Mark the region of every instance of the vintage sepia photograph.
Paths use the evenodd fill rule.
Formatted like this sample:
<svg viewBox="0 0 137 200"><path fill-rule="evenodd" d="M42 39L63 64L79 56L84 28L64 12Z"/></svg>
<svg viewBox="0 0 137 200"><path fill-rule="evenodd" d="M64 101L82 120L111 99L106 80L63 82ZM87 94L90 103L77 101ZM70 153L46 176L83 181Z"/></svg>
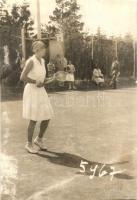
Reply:
<svg viewBox="0 0 137 200"><path fill-rule="evenodd" d="M0 0L0 116L0 200L137 200L137 0Z"/></svg>

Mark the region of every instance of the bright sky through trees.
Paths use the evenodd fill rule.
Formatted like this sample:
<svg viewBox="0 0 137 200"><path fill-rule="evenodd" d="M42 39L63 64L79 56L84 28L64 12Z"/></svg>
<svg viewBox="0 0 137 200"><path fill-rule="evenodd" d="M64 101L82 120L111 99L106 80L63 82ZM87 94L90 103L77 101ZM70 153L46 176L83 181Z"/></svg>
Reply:
<svg viewBox="0 0 137 200"><path fill-rule="evenodd" d="M87 31L94 33L96 32L98 27L100 26L101 30L108 35L125 35L126 33L130 33L135 36L137 35L137 1L133 0L77 0L81 7L80 14L82 14L82 20L85 24L84 29ZM51 15L55 7L55 0L38 0L40 1L41 21L43 23L47 23L49 19L48 15ZM26 0L26 2L30 2L32 15L35 21L36 19L36 0ZM7 0L10 6L14 3L22 2L24 0Z"/></svg>

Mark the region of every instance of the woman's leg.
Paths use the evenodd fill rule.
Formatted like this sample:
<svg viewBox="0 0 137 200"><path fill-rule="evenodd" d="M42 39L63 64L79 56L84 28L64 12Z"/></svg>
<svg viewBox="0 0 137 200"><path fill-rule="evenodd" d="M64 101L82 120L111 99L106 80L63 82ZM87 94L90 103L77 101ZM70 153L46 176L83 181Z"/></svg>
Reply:
<svg viewBox="0 0 137 200"><path fill-rule="evenodd" d="M28 128L28 141L26 145L25 146L26 150L30 153L34 154L38 152L38 151L33 148L32 141L33 136L35 127L36 125L36 121L30 120Z"/></svg>
<svg viewBox="0 0 137 200"><path fill-rule="evenodd" d="M43 138L44 133L45 133L48 126L50 120L45 120L41 122L40 127L40 132L38 136L39 138Z"/></svg>
<svg viewBox="0 0 137 200"><path fill-rule="evenodd" d="M72 88L75 89L76 89L74 81L72 83Z"/></svg>
<svg viewBox="0 0 137 200"><path fill-rule="evenodd" d="M36 121L30 120L28 128L28 142L32 143L33 133L34 135L34 130L36 125Z"/></svg>
<svg viewBox="0 0 137 200"><path fill-rule="evenodd" d="M69 82L69 91L71 88L71 82L69 80L68 84Z"/></svg>
<svg viewBox="0 0 137 200"><path fill-rule="evenodd" d="M48 126L50 120L45 120L41 122L40 127L40 133L39 134L34 141L35 144L42 150L47 150L47 147L43 145L43 143L42 139L44 135L44 133L45 133Z"/></svg>
<svg viewBox="0 0 137 200"><path fill-rule="evenodd" d="M113 89L117 89L117 84L116 80L114 80Z"/></svg>
<svg viewBox="0 0 137 200"><path fill-rule="evenodd" d="M73 82L71 80L71 87L73 90Z"/></svg>

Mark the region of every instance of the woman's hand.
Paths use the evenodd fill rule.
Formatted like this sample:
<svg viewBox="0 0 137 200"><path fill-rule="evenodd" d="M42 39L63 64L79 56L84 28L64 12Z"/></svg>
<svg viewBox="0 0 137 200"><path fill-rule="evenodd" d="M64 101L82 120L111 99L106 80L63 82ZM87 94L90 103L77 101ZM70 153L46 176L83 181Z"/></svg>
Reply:
<svg viewBox="0 0 137 200"><path fill-rule="evenodd" d="M39 81L37 83L36 81L36 86L40 88L40 87L44 87L44 81L43 83Z"/></svg>
<svg viewBox="0 0 137 200"><path fill-rule="evenodd" d="M44 84L48 84L54 81L55 79L54 75L53 77L49 78L46 78L44 82Z"/></svg>

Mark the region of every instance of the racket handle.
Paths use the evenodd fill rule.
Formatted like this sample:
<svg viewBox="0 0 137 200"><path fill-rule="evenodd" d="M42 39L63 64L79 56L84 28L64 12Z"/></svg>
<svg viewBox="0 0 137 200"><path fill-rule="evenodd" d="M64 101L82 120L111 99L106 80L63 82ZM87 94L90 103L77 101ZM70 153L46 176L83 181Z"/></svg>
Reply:
<svg viewBox="0 0 137 200"><path fill-rule="evenodd" d="M54 81L55 80L52 76L52 78L46 81L45 80L45 84L48 84Z"/></svg>

